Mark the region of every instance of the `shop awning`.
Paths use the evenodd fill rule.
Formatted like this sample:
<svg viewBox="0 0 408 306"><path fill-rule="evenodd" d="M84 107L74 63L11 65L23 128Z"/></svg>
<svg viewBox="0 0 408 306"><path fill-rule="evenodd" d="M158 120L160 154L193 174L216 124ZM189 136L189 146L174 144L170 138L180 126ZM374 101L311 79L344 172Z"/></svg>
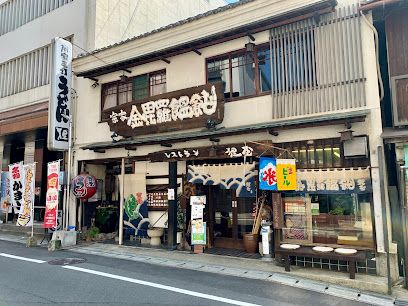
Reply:
<svg viewBox="0 0 408 306"><path fill-rule="evenodd" d="M329 115L319 116L309 116L311 117L276 121L268 123L264 123L227 128L220 127L214 130L204 130L189 132L154 135L138 137L131 139L126 139L117 141L92 143L81 147L84 150L93 150L97 152L102 152L107 149L132 147L133 150L138 146L144 145L167 144L187 141L207 138L216 136L219 137L223 136L240 135L265 131L275 131L281 129L285 129L317 126L326 125L334 125L355 122L363 122L369 110L359 110L345 113L334 113Z"/></svg>
<svg viewBox="0 0 408 306"><path fill-rule="evenodd" d="M381 136L384 140L385 143L392 143L407 142L408 140L408 129L402 128L395 129L393 128L384 128L383 132Z"/></svg>
<svg viewBox="0 0 408 306"><path fill-rule="evenodd" d="M258 172L255 163L233 163L231 164L218 164L190 165L188 166L187 177L188 182L196 184L211 185L217 185L222 189L235 189L237 197L256 197L256 180Z"/></svg>

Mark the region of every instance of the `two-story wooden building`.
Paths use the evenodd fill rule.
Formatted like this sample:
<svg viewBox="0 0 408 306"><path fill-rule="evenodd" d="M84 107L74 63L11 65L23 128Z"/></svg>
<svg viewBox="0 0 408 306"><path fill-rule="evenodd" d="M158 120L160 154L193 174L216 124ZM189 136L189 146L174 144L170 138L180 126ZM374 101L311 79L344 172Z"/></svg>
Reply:
<svg viewBox="0 0 408 306"><path fill-rule="evenodd" d="M360 9L364 12L371 11L373 18L373 23L378 34L378 45L379 71L381 78L380 95L384 130L382 136L384 141L387 160L388 176L388 187L392 225L393 240L398 241L398 253L401 259L400 274L405 276L408 269L407 258L408 254L407 243L407 214L406 205L407 201L406 170L408 163L408 91L408 7L407 1L399 0L386 1L382 0L366 1Z"/></svg>
<svg viewBox="0 0 408 306"><path fill-rule="evenodd" d="M101 204L119 207L121 199L133 195L148 199L148 217L151 226L168 227L171 237L175 226L175 201L167 191L178 187L179 193L205 195L207 200L204 216L207 226L207 247L241 249L243 233L251 231L253 206L261 192L256 187L259 157L268 155L296 159L298 185L296 192L278 193L270 197L278 221L275 225L277 242L297 243L308 246L325 245L366 250L377 261L367 260L359 266L358 272L365 271L384 273L385 245L386 203L381 185L380 167L382 163L381 114L377 77L375 45L373 31L360 15L357 1L309 0L244 0L76 58L73 67L76 78L73 82L79 97L75 106L73 168L74 173L86 171L103 181ZM70 225L89 224L72 199L70 205ZM125 226L132 227L130 218L125 216ZM316 261L317 265L324 268L324 261ZM330 264L342 269L340 262Z"/></svg>

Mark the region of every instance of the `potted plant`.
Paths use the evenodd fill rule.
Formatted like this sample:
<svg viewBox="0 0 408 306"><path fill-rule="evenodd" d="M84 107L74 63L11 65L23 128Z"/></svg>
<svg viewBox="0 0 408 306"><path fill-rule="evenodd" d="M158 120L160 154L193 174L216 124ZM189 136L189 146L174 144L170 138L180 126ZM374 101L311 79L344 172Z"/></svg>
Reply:
<svg viewBox="0 0 408 306"><path fill-rule="evenodd" d="M183 230L184 230L185 216L184 210L181 206L180 200L180 196L178 196L177 205L177 243L181 243Z"/></svg>
<svg viewBox="0 0 408 306"><path fill-rule="evenodd" d="M91 242L93 238L94 239L95 239L97 235L98 235L100 231L99 232L99 228L98 228L94 226L92 227L88 230L87 231L85 235L86 241L87 242Z"/></svg>

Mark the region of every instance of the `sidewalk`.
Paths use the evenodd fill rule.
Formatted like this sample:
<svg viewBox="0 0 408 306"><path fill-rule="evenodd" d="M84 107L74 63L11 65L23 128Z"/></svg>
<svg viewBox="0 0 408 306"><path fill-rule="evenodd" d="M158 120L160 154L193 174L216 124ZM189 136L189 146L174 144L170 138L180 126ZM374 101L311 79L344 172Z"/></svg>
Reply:
<svg viewBox="0 0 408 306"><path fill-rule="evenodd" d="M250 259L208 254L193 254L189 252L124 246L110 244L94 243L90 244L82 244L67 249L72 252L90 254L100 256L173 267L247 278L276 282L295 287L368 303L374 305L408 305L408 291L402 288L394 287L392 296L386 295L387 287L387 281L386 277L381 277L356 273L356 280L351 280L348 273L330 271L317 269L292 266L290 272L285 272L283 267L277 266L274 261L266 261L258 259ZM22 238L8 235L1 234L0 239L15 242L26 242ZM45 242L42 246L46 246Z"/></svg>

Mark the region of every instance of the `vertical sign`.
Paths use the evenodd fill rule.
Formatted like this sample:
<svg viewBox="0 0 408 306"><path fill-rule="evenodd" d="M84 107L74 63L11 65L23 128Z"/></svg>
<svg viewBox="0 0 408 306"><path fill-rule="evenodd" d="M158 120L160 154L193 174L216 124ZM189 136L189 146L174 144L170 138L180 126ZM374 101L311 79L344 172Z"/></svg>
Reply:
<svg viewBox="0 0 408 306"><path fill-rule="evenodd" d="M282 203L282 198L281 193L272 193L272 197L273 223L273 227L276 229L282 229L284 226L284 221L283 217L284 215Z"/></svg>
<svg viewBox="0 0 408 306"><path fill-rule="evenodd" d="M5 212L11 213L12 211L10 203L11 199L10 194L10 181L9 172L5 171L1 173L1 207L4 213Z"/></svg>
<svg viewBox="0 0 408 306"><path fill-rule="evenodd" d="M206 202L206 196L190 196L191 212L191 245L206 245L206 224L203 220L203 212Z"/></svg>
<svg viewBox="0 0 408 306"><path fill-rule="evenodd" d="M24 191L23 187L24 181L23 166L23 162L13 164L9 165L10 181L10 193L12 206L13 206L15 211L19 212L20 210L21 204L23 200L23 191Z"/></svg>
<svg viewBox="0 0 408 306"><path fill-rule="evenodd" d="M69 142L69 117L71 113L70 108L70 95L72 72L71 63L72 65L72 44L65 40L57 37L52 40L53 52L52 62L53 61L51 76L51 96L49 100L49 107L48 142L48 149L58 151L67 151Z"/></svg>
<svg viewBox="0 0 408 306"><path fill-rule="evenodd" d="M57 212L58 205L59 199L59 185L58 181L59 179L60 161L57 161L48 163L47 168L47 182L46 203L46 207L44 219L44 228L52 228L56 226Z"/></svg>
<svg viewBox="0 0 408 306"><path fill-rule="evenodd" d="M296 177L296 160L294 159L277 159L276 161L277 183L278 190L283 190L281 191L290 190L296 190L297 185L296 182L297 182Z"/></svg>
<svg viewBox="0 0 408 306"><path fill-rule="evenodd" d="M26 165L23 166L24 172L23 170L24 176L24 191L23 202L19 214L17 221L17 226L31 226L33 223L33 213L34 203L35 181L35 164L33 163Z"/></svg>
<svg viewBox="0 0 408 306"><path fill-rule="evenodd" d="M260 171L259 172L259 189L264 190L269 190L276 191L277 189L277 178L276 159L272 157L260 157L259 166Z"/></svg>

